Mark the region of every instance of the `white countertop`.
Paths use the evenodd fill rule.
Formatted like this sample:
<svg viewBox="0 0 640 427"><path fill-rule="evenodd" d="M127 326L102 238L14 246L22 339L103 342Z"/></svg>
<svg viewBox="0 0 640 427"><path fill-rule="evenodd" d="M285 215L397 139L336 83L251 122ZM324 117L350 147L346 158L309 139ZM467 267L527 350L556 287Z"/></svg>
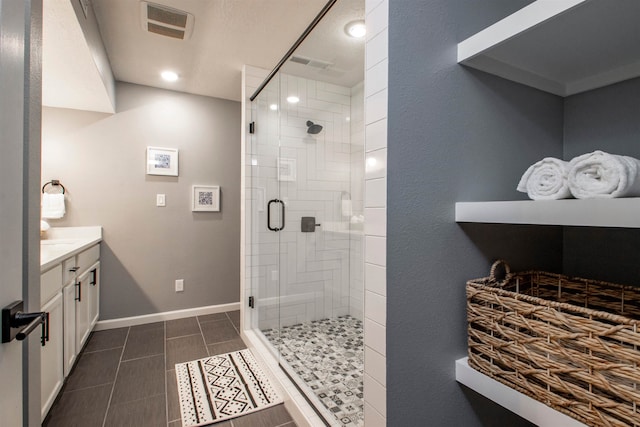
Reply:
<svg viewBox="0 0 640 427"><path fill-rule="evenodd" d="M91 226L89 227L54 227L48 230L46 234L46 238L41 240L40 262L42 273L54 266L66 259L98 243L102 240L102 226Z"/></svg>

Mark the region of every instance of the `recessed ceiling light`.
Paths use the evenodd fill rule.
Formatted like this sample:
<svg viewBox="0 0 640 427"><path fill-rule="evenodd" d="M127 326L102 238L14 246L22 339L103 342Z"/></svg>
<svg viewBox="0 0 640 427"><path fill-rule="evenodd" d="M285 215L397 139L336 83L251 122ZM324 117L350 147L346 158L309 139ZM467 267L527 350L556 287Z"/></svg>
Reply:
<svg viewBox="0 0 640 427"><path fill-rule="evenodd" d="M272 104L269 106L270 110L275 111L278 109L278 105L276 104Z"/></svg>
<svg viewBox="0 0 640 427"><path fill-rule="evenodd" d="M361 38L365 36L366 32L366 28L364 20L356 20L348 23L345 27L345 32L350 36L354 38Z"/></svg>
<svg viewBox="0 0 640 427"><path fill-rule="evenodd" d="M290 103L294 104L299 102L301 100L296 96L290 96L286 99L288 103Z"/></svg>
<svg viewBox="0 0 640 427"><path fill-rule="evenodd" d="M166 70L168 71L163 71L161 74L161 76L164 80L169 82L173 82L177 81L179 77L178 74L172 71L170 71Z"/></svg>

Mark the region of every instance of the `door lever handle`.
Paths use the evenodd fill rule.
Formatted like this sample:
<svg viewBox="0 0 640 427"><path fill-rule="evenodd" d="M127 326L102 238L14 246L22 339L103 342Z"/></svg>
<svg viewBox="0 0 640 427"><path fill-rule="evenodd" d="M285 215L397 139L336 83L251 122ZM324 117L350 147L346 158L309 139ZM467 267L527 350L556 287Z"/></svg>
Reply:
<svg viewBox="0 0 640 427"><path fill-rule="evenodd" d="M28 335L41 325L41 343L44 347L49 339L49 312L41 312L23 313L24 301L16 301L2 309L2 343L11 342L14 338L20 341L26 339Z"/></svg>

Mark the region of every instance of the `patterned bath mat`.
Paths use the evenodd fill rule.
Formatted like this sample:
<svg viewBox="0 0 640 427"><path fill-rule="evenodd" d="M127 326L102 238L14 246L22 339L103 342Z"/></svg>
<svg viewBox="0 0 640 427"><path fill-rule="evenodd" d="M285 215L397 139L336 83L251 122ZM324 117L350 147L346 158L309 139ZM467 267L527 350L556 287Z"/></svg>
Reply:
<svg viewBox="0 0 640 427"><path fill-rule="evenodd" d="M223 354L185 363L176 364L176 370L183 427L191 427L207 425L254 412L284 402L279 395L248 349L239 351Z"/></svg>

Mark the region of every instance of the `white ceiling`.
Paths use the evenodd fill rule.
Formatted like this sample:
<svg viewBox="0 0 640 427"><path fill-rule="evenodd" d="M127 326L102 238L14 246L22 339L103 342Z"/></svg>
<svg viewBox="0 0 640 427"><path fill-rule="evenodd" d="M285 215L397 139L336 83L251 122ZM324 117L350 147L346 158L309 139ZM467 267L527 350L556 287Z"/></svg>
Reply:
<svg viewBox="0 0 640 427"><path fill-rule="evenodd" d="M48 0L44 2L43 31L43 105L114 113L113 87L108 84L112 70L116 80L232 100L241 100L241 71L244 64L271 70L295 42L323 7L327 0L154 0L159 4L187 11L196 17L192 38L183 41L149 33L141 25L140 0L93 0L93 6L110 64L101 62L104 54L94 52L96 32L90 29L92 40L88 42L77 16L80 12L78 0ZM338 0L332 8L293 55L328 64L325 69L286 61L282 70L286 73L350 87L364 79L364 40L356 40L346 36L343 26L350 21L364 18L364 0ZM165 69L175 70L181 76L177 83L164 82L158 74Z"/></svg>
<svg viewBox="0 0 640 427"><path fill-rule="evenodd" d="M111 113L115 112L115 107L106 87L84 34L70 0L45 0L43 4L43 48L42 103L46 106Z"/></svg>
<svg viewBox="0 0 640 427"><path fill-rule="evenodd" d="M302 57L331 64L325 68L319 68L294 62L287 61L281 70L286 73L347 87L351 87L364 80L364 38L358 40L346 35L345 26L352 21L363 20L365 15L364 0L338 0L322 20L294 53L293 57Z"/></svg>
<svg viewBox="0 0 640 427"><path fill-rule="evenodd" d="M94 8L115 78L122 81L239 101L241 97L241 71L244 64L271 70L285 54L325 4L327 0L155 0L152 2L192 13L195 17L193 35L187 40L178 40L143 31L140 21L140 5L138 0L93 0ZM337 54L341 50L325 42L316 42L317 52L309 47L304 54L336 64L334 76L327 72L327 79L346 78L343 69L352 68L353 54ZM354 7L354 0L339 0L334 8L343 10L347 15L329 12L327 19L331 16L347 21L333 24L325 31L338 33L331 39L354 45L344 34L343 27L354 15L364 16L364 0L357 0L362 6ZM168 83L161 80L159 74L164 69L175 70L181 78L175 83ZM362 51L358 61L363 68L363 41L358 41ZM362 81L362 70L359 74Z"/></svg>

